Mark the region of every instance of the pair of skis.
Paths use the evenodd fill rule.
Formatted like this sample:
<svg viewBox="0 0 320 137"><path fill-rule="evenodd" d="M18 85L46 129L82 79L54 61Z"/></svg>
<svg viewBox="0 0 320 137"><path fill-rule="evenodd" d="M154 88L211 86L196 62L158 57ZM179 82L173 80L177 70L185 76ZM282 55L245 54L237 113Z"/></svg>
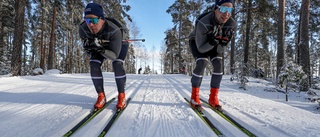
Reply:
<svg viewBox="0 0 320 137"><path fill-rule="evenodd" d="M256 135L255 135L244 127L237 122L231 117L227 114L226 114L221 111L217 110L217 109L212 107L208 102L202 99L200 99L201 101L215 112L227 121L237 128L250 137L256 137ZM195 108L191 106L190 101L186 98L184 98L185 100L199 117L219 136L223 136L223 135L214 125L207 117L202 111L201 107L199 108Z"/></svg>
<svg viewBox="0 0 320 137"><path fill-rule="evenodd" d="M98 110L96 109L94 109L85 117L71 129L66 133L62 136L65 137L69 137L74 133L84 126L85 125L95 117L104 109L112 102L116 99L114 98L110 99L112 100L107 101L104 107ZM117 119L122 113L127 106L131 99L132 98L129 98L126 103L127 103L125 108L121 110L122 109L117 109L108 123L102 131L99 136L99 137L103 137L109 130L113 124L114 124Z"/></svg>

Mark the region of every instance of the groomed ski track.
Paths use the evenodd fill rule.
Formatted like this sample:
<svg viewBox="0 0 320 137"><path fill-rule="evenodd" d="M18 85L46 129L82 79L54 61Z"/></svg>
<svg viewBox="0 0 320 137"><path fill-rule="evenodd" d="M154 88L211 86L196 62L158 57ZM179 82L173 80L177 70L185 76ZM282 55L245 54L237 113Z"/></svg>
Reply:
<svg viewBox="0 0 320 137"><path fill-rule="evenodd" d="M55 137L63 135L88 114L96 98L96 94L91 81L89 74L76 74L72 75L67 74L63 75L51 75L52 79L48 79L48 76L37 76L39 80L31 79L24 77L8 78L8 83L14 82L14 79L25 79L26 83L21 83L20 87L6 87L1 89L1 101L5 102L0 104L1 119L0 117L1 124L7 124L8 129L0 129L0 131L3 137L22 136L27 132L32 132L34 136L51 136ZM131 102L114 124L106 136L128 137L126 136L153 137L178 137L195 136L212 137L217 136L193 111L185 101L184 98L190 98L191 85L190 82L190 76L182 75L132 75L128 74L126 88L126 98L132 98ZM223 98L223 93L233 89L225 87L222 82L220 94L221 102L224 111L232 116L236 121L256 135L260 137L269 136L295 136L277 127L270 125L264 128L264 122L254 116L240 110L234 109ZM97 137L115 112L116 99L104 110L87 124L71 136ZM224 136L231 137L243 137L247 136L241 131L229 123L209 108L203 105L204 113L215 126L221 131ZM104 73L105 88L107 99L117 97L117 90L114 81L113 73ZM200 94L204 100L208 100L209 90L210 78L204 78ZM19 96L15 103L24 105L10 105L16 94L23 94L25 97ZM17 118L22 119L17 125L12 125L8 119ZM28 87L33 86L35 90L23 92L24 86ZM37 126L33 124L42 124Z"/></svg>
<svg viewBox="0 0 320 137"><path fill-rule="evenodd" d="M187 103L183 99L183 98L172 86L169 81L163 79L162 75L147 76L149 75L141 75L141 79L137 79L127 83L126 90L126 98L132 97L132 99L127 107L116 122L112 126L110 130L105 136L121 136L125 137L129 136L150 137L164 137L162 136L171 137L169 136L175 137L179 136L184 137L192 135L197 136L208 136L212 137L216 136L214 132L204 124L189 107ZM96 117L78 131L71 135L76 137L81 136L86 137L92 136L94 137L99 135L100 133L110 120L110 119L115 112L114 110L117 100L112 103ZM67 127L75 124L82 119L78 118L77 120L73 121ZM118 94L112 94L108 99L114 98ZM60 133L53 135L56 136L60 136ZM128 81L131 76L128 76Z"/></svg>

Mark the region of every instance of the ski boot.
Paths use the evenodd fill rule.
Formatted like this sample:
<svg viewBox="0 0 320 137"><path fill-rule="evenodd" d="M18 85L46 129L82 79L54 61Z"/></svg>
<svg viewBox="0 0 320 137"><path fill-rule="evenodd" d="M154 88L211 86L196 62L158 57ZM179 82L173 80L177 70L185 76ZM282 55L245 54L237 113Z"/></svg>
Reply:
<svg viewBox="0 0 320 137"><path fill-rule="evenodd" d="M198 87L192 87L192 92L190 102L191 107L198 109L202 108L201 107L201 103L199 98L199 94L200 88Z"/></svg>
<svg viewBox="0 0 320 137"><path fill-rule="evenodd" d="M222 111L222 107L219 103L218 96L218 90L220 89L216 88L211 88L210 93L209 99L208 101L210 105L210 106L219 111Z"/></svg>
<svg viewBox="0 0 320 137"><path fill-rule="evenodd" d="M123 92L121 93L119 93L118 96L118 102L116 106L117 110L123 110L125 108L126 104L125 93Z"/></svg>
<svg viewBox="0 0 320 137"><path fill-rule="evenodd" d="M100 92L99 94L98 92L98 97L96 103L95 102L94 108L99 110L99 109L103 108L106 102L106 100L104 92Z"/></svg>

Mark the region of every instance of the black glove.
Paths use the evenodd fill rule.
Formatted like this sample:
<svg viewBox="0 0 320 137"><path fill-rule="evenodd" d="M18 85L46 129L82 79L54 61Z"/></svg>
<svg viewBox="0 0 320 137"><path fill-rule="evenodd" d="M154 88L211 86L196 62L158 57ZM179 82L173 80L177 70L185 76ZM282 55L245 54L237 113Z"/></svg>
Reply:
<svg viewBox="0 0 320 137"><path fill-rule="evenodd" d="M229 43L230 39L227 37L220 36L216 36L215 38L216 42L217 40L220 45L225 46Z"/></svg>
<svg viewBox="0 0 320 137"><path fill-rule="evenodd" d="M93 48L92 49L94 42L93 44L93 40L88 38L85 38L83 41L83 47L85 52L90 53L92 52Z"/></svg>
<svg viewBox="0 0 320 137"><path fill-rule="evenodd" d="M232 28L230 27L225 27L223 28L222 29L223 35L220 37L221 41L220 41L222 46L226 46L231 40L233 36L234 32Z"/></svg>
<svg viewBox="0 0 320 137"><path fill-rule="evenodd" d="M231 39L233 35L233 30L231 29L221 29L221 27L219 26L215 27L214 26L211 32L210 30L207 34L207 37L209 44L213 46L217 46L219 44L223 46L226 46L229 42Z"/></svg>
<svg viewBox="0 0 320 137"><path fill-rule="evenodd" d="M84 39L84 49L88 54L95 53L101 53L105 51L103 50L105 50L103 46L101 46L99 40L97 38L93 39L86 38L88 39Z"/></svg>
<svg viewBox="0 0 320 137"><path fill-rule="evenodd" d="M220 42L218 41L217 41L215 37L217 36L212 32L208 32L210 33L207 33L207 39L210 45L215 46Z"/></svg>

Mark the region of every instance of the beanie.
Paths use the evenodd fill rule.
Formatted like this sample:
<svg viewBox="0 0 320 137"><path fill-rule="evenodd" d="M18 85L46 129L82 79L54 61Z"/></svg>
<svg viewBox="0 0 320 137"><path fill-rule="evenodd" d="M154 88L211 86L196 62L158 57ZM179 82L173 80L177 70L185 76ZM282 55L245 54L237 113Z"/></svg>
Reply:
<svg viewBox="0 0 320 137"><path fill-rule="evenodd" d="M233 4L233 0L216 0L214 10L218 8L218 6L220 6L224 3L229 2Z"/></svg>
<svg viewBox="0 0 320 137"><path fill-rule="evenodd" d="M105 19L104 16L103 10L101 5L100 5L96 3L89 3L86 7L84 12L85 16L89 14L92 14L97 16L101 18L101 19Z"/></svg>

